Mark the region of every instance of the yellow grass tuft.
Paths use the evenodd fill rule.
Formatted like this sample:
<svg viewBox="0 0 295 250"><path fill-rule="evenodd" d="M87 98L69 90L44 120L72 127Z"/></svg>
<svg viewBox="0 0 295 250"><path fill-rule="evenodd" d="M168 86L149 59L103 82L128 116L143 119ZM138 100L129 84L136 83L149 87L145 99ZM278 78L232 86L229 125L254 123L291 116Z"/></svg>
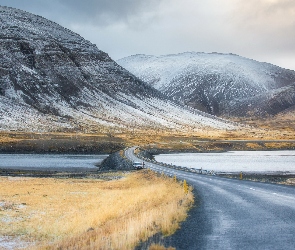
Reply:
<svg viewBox="0 0 295 250"><path fill-rule="evenodd" d="M295 146L294 145L294 143L285 143L287 142L283 143L285 142L278 143L275 142L271 143L265 143L265 146L269 149L274 149L272 148L277 149L291 147Z"/></svg>
<svg viewBox="0 0 295 250"><path fill-rule="evenodd" d="M246 147L250 149L255 150L263 149L263 147L257 143L246 143Z"/></svg>
<svg viewBox="0 0 295 250"><path fill-rule="evenodd" d="M152 244L149 249L150 250L177 250L175 248L171 247L165 248L164 246L155 244Z"/></svg>
<svg viewBox="0 0 295 250"><path fill-rule="evenodd" d="M161 177L151 171L146 170L130 174L119 180L107 181L92 179L65 179L35 178L1 177L0 182L1 187L0 194L0 218L1 224L0 235L19 237L23 240L32 242L32 248L51 249L133 249L139 241L143 241L157 232L161 232L165 235L172 234L179 226L179 222L185 219L187 211L193 200L193 193L185 194L182 185L171 178Z"/></svg>

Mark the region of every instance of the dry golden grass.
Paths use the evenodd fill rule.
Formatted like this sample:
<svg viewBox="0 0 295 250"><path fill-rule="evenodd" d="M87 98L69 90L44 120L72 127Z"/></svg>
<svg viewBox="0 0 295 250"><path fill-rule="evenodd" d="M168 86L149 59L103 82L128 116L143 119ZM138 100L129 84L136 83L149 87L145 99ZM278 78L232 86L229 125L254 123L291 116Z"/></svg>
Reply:
<svg viewBox="0 0 295 250"><path fill-rule="evenodd" d="M284 127L279 129L273 130L269 128L260 129L256 128L245 127L236 131L230 131L206 130L190 131L185 133L180 131L156 131L150 130L120 133L114 133L111 138L106 134L96 134L52 133L41 134L25 133L0 133L0 146L9 150L14 147L21 150L25 149L29 152L38 150L45 142L48 152L66 152L68 151L77 153L80 149L90 150L91 153L95 152L110 153L129 146L138 145L144 148L153 148L174 151L186 151L190 150L209 151L215 151L230 150L223 144L218 143L224 141L237 141L235 142L247 140L252 141L239 149L235 147L232 149L239 150L251 150L284 149L291 149L295 147L295 130L293 131ZM267 143L272 140L278 140L276 144L273 143L266 146L263 145L263 141ZM19 142L13 142L13 140L19 140Z"/></svg>
<svg viewBox="0 0 295 250"><path fill-rule="evenodd" d="M25 241L31 241L36 245L31 248L52 249L132 249L140 240L144 240L158 232L168 235L174 232L179 226L179 222L185 219L187 211L193 200L192 192L185 194L182 185L171 178L161 177L150 171L141 171L130 174L119 180L106 181L91 179L68 179L1 177L0 182L0 219L1 223L0 236L8 236L19 237Z"/></svg>
<svg viewBox="0 0 295 250"><path fill-rule="evenodd" d="M278 149L283 148L290 147L294 146L294 143L288 143L284 142L280 143L273 142L271 143L265 143L265 146L269 149L274 149L272 148Z"/></svg>
<svg viewBox="0 0 295 250"><path fill-rule="evenodd" d="M15 142L19 140L14 138L13 138L7 135L1 135L0 133L0 143L4 143Z"/></svg>
<svg viewBox="0 0 295 250"><path fill-rule="evenodd" d="M276 140L283 139L281 140L288 139L295 139L295 112L287 112L289 113L281 114L264 118L251 118L247 117L243 118L229 118L241 124L246 124L251 126L248 131L252 136L261 137L265 139L272 139ZM245 131L243 130L237 132L242 133Z"/></svg>
<svg viewBox="0 0 295 250"><path fill-rule="evenodd" d="M158 148L177 150L190 149L194 147L193 145L195 141L209 140L249 140L253 141L268 140L295 140L295 127L293 130L290 123L290 127L282 126L278 127L267 125L268 123L264 121L253 121L253 124L249 122L249 126L244 126L237 130L230 131L209 129L209 128L203 130L189 131L161 131L161 133L157 133L156 131L138 131L135 133L130 134L126 133L115 134L129 145L138 145L142 146L150 144L154 144Z"/></svg>
<svg viewBox="0 0 295 250"><path fill-rule="evenodd" d="M150 250L177 250L175 248L171 247L165 248L164 246L155 244L152 244L149 249Z"/></svg>
<svg viewBox="0 0 295 250"><path fill-rule="evenodd" d="M248 149L252 150L267 149L283 149L282 144L289 140L291 144L289 148L294 148L295 132L295 121L293 117L287 118L289 116L279 116L264 119L244 118L235 118L235 121L245 125L236 130L218 130L210 128L197 129L187 128L177 131L152 128L121 131L101 132L95 132L86 134L80 133L64 132L36 133L14 132L0 132L0 146L8 150L16 148L21 150L25 149L29 152L36 152L40 147L45 145L46 152L79 152L82 148L91 153L95 152L110 153L117 151L125 147L137 145L147 148L154 148L175 151L195 150L199 148L198 144L202 146L204 141L213 141L224 140L228 141L235 140L249 140L253 144L248 144ZM270 141L272 140L284 141L276 145L274 144L264 148L259 141ZM224 149L222 147L211 146L209 150L219 151Z"/></svg>
<svg viewBox="0 0 295 250"><path fill-rule="evenodd" d="M141 146L152 144L156 144L157 148L180 150L190 149L194 148L193 141L202 140L295 140L295 121L292 116L289 120L285 117L274 117L264 119L242 118L236 118L235 121L246 125L236 130L218 130L210 128L196 129L183 128L183 130L168 130L152 128L150 129L139 129L133 130L105 132L81 133L62 132L36 133L14 132L0 132L0 144L5 145L6 142L9 147L13 141L19 141L24 145L30 146L34 141L49 142L54 141L57 146L65 147L65 143L77 145L73 142L78 141L83 146L96 142L105 143L105 147L109 147L108 142L114 145L122 143L126 146L140 145ZM111 146L109 150L113 150Z"/></svg>
<svg viewBox="0 0 295 250"><path fill-rule="evenodd" d="M263 147L257 143L246 143L247 148L255 150L263 149Z"/></svg>
<svg viewBox="0 0 295 250"><path fill-rule="evenodd" d="M7 132L1 131L0 134L0 142L21 141L31 140L29 141L38 140L72 140L87 141L94 140L106 142L118 141L118 137L112 136L111 137L109 133L93 133L71 132L45 132L41 133L27 132L19 132L15 131L11 132Z"/></svg>

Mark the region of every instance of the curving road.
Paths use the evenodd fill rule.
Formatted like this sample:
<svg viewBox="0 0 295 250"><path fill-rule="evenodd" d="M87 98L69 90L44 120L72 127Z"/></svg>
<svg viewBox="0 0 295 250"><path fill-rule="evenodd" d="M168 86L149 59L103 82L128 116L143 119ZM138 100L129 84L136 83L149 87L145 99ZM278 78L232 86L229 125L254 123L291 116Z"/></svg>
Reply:
<svg viewBox="0 0 295 250"><path fill-rule="evenodd" d="M198 203L190 212L188 219L182 224L181 229L176 232L173 236L166 238L164 244L167 246L172 246L179 250L198 249L270 249L295 249L295 188L288 186L230 179L213 176L202 175L166 168L152 163L146 162L145 164L148 168L168 174L175 175L182 179L186 179L190 185L194 187L196 198ZM133 154L135 147L125 150L126 157L133 161L142 161Z"/></svg>

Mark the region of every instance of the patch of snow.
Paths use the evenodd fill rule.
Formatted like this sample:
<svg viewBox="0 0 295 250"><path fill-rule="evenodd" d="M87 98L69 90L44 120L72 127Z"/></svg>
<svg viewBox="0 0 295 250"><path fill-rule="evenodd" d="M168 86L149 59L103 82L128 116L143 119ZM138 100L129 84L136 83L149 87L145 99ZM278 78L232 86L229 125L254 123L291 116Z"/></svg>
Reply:
<svg viewBox="0 0 295 250"><path fill-rule="evenodd" d="M26 248L31 247L34 245L32 242L28 242L24 241L20 238L18 237L4 236L0 236L0 249L6 250L19 249L28 249Z"/></svg>
<svg viewBox="0 0 295 250"><path fill-rule="evenodd" d="M23 70L29 72L31 74L36 74L36 71L29 68L24 65L21 65L22 69Z"/></svg>

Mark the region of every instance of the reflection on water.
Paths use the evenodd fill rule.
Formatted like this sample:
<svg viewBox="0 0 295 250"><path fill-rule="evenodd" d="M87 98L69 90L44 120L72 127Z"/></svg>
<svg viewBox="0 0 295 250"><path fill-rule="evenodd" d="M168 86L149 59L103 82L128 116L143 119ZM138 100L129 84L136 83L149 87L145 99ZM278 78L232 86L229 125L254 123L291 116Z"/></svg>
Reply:
<svg viewBox="0 0 295 250"><path fill-rule="evenodd" d="M189 167L200 169L212 170L216 172L238 172L242 171L245 172L286 172L295 174L295 151L229 151L231 152L217 153L192 153L170 154L166 154L156 155L155 158L157 161L180 166Z"/></svg>
<svg viewBox="0 0 295 250"><path fill-rule="evenodd" d="M108 155L57 155L35 154L0 154L0 168L13 169L28 169L32 170L36 169L49 170L57 170L73 168L86 169L96 168L96 165L99 165Z"/></svg>

